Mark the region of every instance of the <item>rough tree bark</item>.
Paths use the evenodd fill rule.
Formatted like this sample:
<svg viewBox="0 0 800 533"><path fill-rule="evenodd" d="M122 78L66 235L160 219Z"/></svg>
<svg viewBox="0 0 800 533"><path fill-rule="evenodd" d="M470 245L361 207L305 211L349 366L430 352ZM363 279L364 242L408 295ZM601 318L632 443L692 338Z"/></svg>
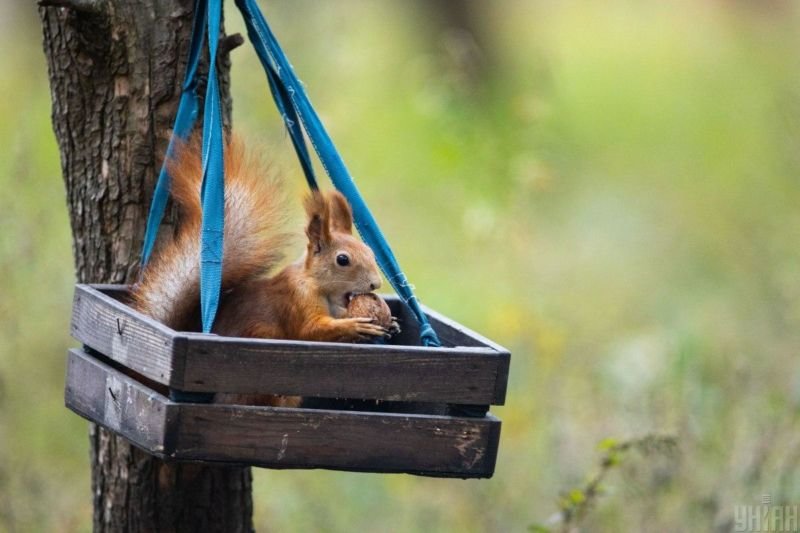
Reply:
<svg viewBox="0 0 800 533"><path fill-rule="evenodd" d="M40 12L51 86L53 127L58 141L73 235L75 268L79 282L131 283L136 272L146 216L157 172L159 155L163 154L179 96L191 26L192 0L41 0ZM235 532L252 531L251 469L162 463L101 428L93 426L90 432L95 531L218 531ZM226 114L229 118L228 62L225 56L220 66Z"/></svg>

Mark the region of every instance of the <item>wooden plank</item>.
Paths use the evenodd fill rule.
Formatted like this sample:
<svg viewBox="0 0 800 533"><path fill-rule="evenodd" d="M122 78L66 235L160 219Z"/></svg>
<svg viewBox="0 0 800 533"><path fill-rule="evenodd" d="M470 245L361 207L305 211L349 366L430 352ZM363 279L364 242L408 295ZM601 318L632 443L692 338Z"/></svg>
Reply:
<svg viewBox="0 0 800 533"><path fill-rule="evenodd" d="M510 364L511 355L509 350L474 331L423 305L422 307L432 325L444 342L453 343L460 345L470 346L475 345L484 347L495 351L500 360L495 381L496 387L493 401L488 403L496 405L503 405L505 401Z"/></svg>
<svg viewBox="0 0 800 533"><path fill-rule="evenodd" d="M483 405L504 403L510 355L505 349L448 319L428 310L434 326L450 348L427 348L418 345L418 337L412 336L415 345L388 345L329 343L234 338L175 332L130 309L119 301L126 295L126 286L93 286L86 299L93 298L90 316L77 304L74 322L100 325L101 331L79 332L75 336L93 348L150 379L163 383L165 374L172 388L190 392L268 393L325 398L345 398ZM129 331L143 334L143 338L131 338L127 345L144 344L123 352L117 348L127 336L116 329L116 320L121 312L133 325ZM386 301L407 325L415 323L397 297L391 296ZM147 362L147 350L161 360ZM162 351L171 344L174 349L171 355ZM142 371L158 369L158 376ZM416 335L415 325L411 325L409 335ZM103 347L98 347L83 339L89 339ZM171 365L166 374L163 366Z"/></svg>
<svg viewBox="0 0 800 533"><path fill-rule="evenodd" d="M421 304L422 311L427 315L431 325L436 332L443 346L450 347L487 347L499 352L508 352L508 350L460 324ZM397 295L389 294L383 294L382 296L390 307L393 316L398 317L404 330L398 339L399 344L420 346L419 335L419 329L415 318Z"/></svg>
<svg viewBox="0 0 800 533"><path fill-rule="evenodd" d="M249 393L266 392L277 394L338 398L378 399L382 400L476 404L502 403L503 397L497 395L497 380L507 367L507 356L485 348L429 348L408 346L358 345L347 344L226 338L186 334L186 361L183 378L184 390Z"/></svg>
<svg viewBox="0 0 800 533"><path fill-rule="evenodd" d="M78 414L123 435L135 444L156 455L164 453L163 441L167 423L168 407L164 397L123 374L100 362L79 349L71 349L68 355L67 375L65 391L65 405Z"/></svg>
<svg viewBox="0 0 800 533"><path fill-rule="evenodd" d="M175 437L174 456L186 459L200 459L227 462L242 462L273 468L313 468L462 477L490 477L494 469L499 438L500 421L491 415L480 419L438 416L303 409L188 404L181 406L181 426Z"/></svg>
<svg viewBox="0 0 800 533"><path fill-rule="evenodd" d="M488 347L502 353L508 353L507 349L482 336L476 332L441 314L423 305L421 307L428 317L444 345L448 347L457 347L462 346L483 348ZM385 299L394 316L398 317L406 328L412 333L406 341L398 344L413 346L420 346L415 320L398 296L391 294L382 294L381 297ZM113 299L122 302L126 300L129 291L127 285L97 284L89 287L109 296Z"/></svg>
<svg viewBox="0 0 800 533"><path fill-rule="evenodd" d="M182 368L182 351L174 331L144 315L99 290L108 286L91 286L78 284L75 290L71 326L72 336L81 342L111 359L156 382L179 389L182 384L179 380Z"/></svg>
<svg viewBox="0 0 800 533"><path fill-rule="evenodd" d="M439 335L442 341L455 346L469 346L490 348L501 353L508 353L507 349L474 331L432 309L422 305L421 307L428 317L431 324Z"/></svg>
<svg viewBox="0 0 800 533"><path fill-rule="evenodd" d="M494 469L499 441L500 421L491 415L481 418L469 418L414 414L376 413L314 409L299 409L212 404L175 403L131 378L79 350L70 350L66 397L67 406L79 414L116 432L144 449L166 459L247 464L276 468L314 468L459 477L490 477Z"/></svg>

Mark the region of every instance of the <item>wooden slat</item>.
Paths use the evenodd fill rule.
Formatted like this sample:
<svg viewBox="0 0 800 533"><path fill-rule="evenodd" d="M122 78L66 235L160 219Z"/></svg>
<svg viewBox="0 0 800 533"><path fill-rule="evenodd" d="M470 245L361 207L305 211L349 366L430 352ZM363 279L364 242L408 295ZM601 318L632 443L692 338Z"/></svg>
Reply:
<svg viewBox="0 0 800 533"><path fill-rule="evenodd" d="M509 350L472 330L423 305L423 310L429 318L431 324L440 336L443 342L464 346L480 346L495 351L500 360L497 370L495 385L494 401L488 403L496 405L503 405L505 400L511 357Z"/></svg>
<svg viewBox="0 0 800 533"><path fill-rule="evenodd" d="M499 437L500 421L491 415L479 419L438 416L323 410L187 404L181 409L181 428L175 438L175 456L183 458L242 462L274 468L321 468L377 472L399 472L458 477L490 477L494 469Z"/></svg>
<svg viewBox="0 0 800 533"><path fill-rule="evenodd" d="M164 397L130 378L93 358L81 350L72 348L68 355L67 375L65 391L65 405L80 415L125 436L135 444L152 453L158 455L164 453L163 440L166 429L168 410L167 404L163 401Z"/></svg>
<svg viewBox="0 0 800 533"><path fill-rule="evenodd" d="M477 347L489 348L500 353L508 353L508 350L476 332L441 314L431 309L426 306L422 305L422 309L428 317L432 326L440 337L440 340L447 345Z"/></svg>
<svg viewBox="0 0 800 533"><path fill-rule="evenodd" d="M490 477L494 471L501 422L489 414L481 419L414 414L374 413L347 411L238 406L234 405L175 403L80 350L70 350L66 398L67 406L83 416L114 431L154 454L167 459L251 464L275 468L322 468L376 472L401 472L425 475L461 477Z"/></svg>
<svg viewBox="0 0 800 533"><path fill-rule="evenodd" d="M250 393L262 391L279 394L337 398L379 399L383 400L477 404L502 403L503 397L497 395L497 380L507 367L507 356L485 348L429 348L406 346L359 345L294 341L276 341L253 339L236 339L186 334L186 364L182 381L184 390Z"/></svg>
<svg viewBox="0 0 800 533"><path fill-rule="evenodd" d="M428 310L432 323L448 348L427 348L416 345L387 345L328 343L234 338L175 332L130 309L118 300L124 298L126 286L79 286L76 296L76 308L73 324L77 323L76 337L91 347L150 379L187 392L267 393L327 398L345 398L483 405L504 404L510 355L505 349L448 319ZM413 320L397 297L388 297L387 301L409 330L403 340L417 342ZM123 324L132 326L118 331L115 322L121 315ZM97 321L96 331L92 330L92 319ZM126 333L135 333L134 339L127 337Z"/></svg>
<svg viewBox="0 0 800 533"><path fill-rule="evenodd" d="M175 332L169 328L132 309L119 301L97 290L105 286L91 286L78 284L74 295L71 328L72 336L81 342L111 359L150 379L168 386L179 388L183 384L176 380L181 374L182 350L176 348Z"/></svg>

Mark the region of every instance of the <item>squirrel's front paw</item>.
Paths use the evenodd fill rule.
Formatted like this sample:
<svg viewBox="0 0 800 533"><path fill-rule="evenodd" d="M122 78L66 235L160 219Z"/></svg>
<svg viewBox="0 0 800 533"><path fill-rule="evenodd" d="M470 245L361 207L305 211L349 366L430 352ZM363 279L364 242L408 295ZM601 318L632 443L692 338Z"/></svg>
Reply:
<svg viewBox="0 0 800 533"><path fill-rule="evenodd" d="M373 336L376 337L382 337L387 334L387 330L379 325L375 323L374 319L368 318L359 317L355 318L351 318L337 319L347 332L347 336L349 340L363 340Z"/></svg>

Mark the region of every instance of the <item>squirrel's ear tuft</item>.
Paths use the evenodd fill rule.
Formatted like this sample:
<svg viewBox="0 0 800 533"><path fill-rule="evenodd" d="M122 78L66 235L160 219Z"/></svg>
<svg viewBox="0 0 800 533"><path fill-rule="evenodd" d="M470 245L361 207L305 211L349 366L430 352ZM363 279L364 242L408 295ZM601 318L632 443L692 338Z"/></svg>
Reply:
<svg viewBox="0 0 800 533"><path fill-rule="evenodd" d="M312 191L306 198L304 204L308 219L308 224L306 229L306 233L309 240L309 249L311 253L318 253L326 245L331 241L330 226L330 216L329 207L322 194L318 191Z"/></svg>
<svg viewBox="0 0 800 533"><path fill-rule="evenodd" d="M330 212L331 229L339 232L352 233L353 221L353 217L351 207L343 195L337 191L331 191L327 196Z"/></svg>

